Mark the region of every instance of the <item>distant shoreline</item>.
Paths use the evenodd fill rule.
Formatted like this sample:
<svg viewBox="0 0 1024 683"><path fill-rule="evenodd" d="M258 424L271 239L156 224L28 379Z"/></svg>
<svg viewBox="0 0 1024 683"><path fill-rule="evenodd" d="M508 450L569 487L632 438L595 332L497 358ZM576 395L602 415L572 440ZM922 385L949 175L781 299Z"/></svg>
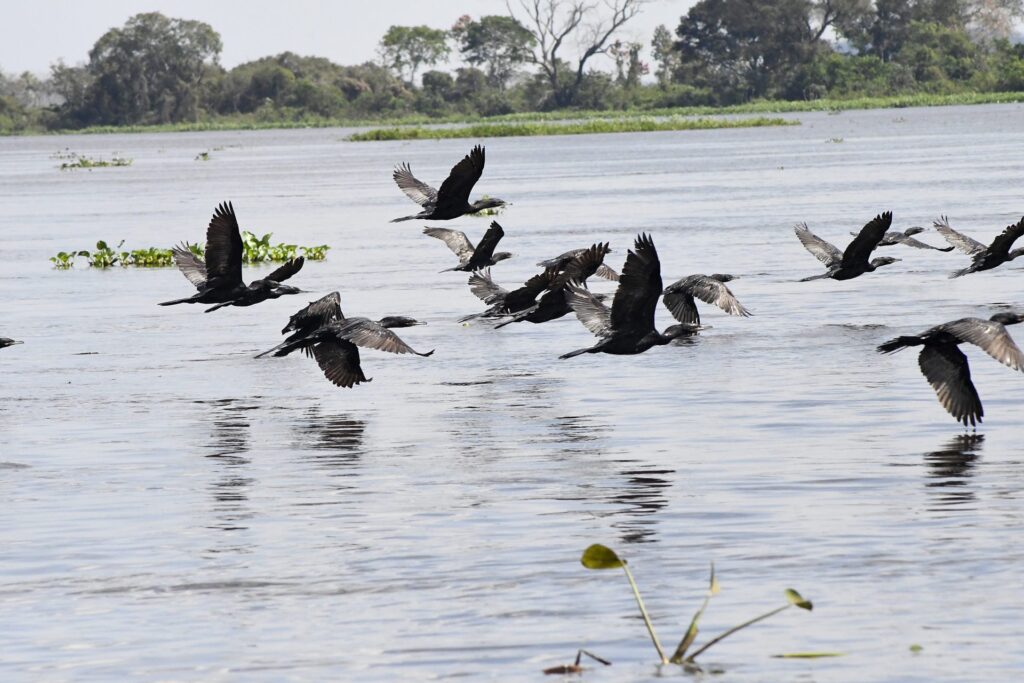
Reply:
<svg viewBox="0 0 1024 683"><path fill-rule="evenodd" d="M148 125L105 126L49 131L44 130L0 131L0 136L11 137L36 136L225 131L316 128L395 128L449 124L482 124L560 122L566 123L602 119L611 123L632 119L651 119L669 117L701 117L736 114L762 114L967 105L1024 103L1024 91L1011 92L946 94L942 95L925 94L802 101L759 101L723 107L697 106L635 110L561 110L550 112L525 112L491 117L453 116L434 118L419 115L394 119L336 119L312 117L295 120L258 120L250 116L221 117L206 121ZM592 132L635 132L636 126L622 126L620 130L605 130ZM538 126L536 134L553 134Z"/></svg>

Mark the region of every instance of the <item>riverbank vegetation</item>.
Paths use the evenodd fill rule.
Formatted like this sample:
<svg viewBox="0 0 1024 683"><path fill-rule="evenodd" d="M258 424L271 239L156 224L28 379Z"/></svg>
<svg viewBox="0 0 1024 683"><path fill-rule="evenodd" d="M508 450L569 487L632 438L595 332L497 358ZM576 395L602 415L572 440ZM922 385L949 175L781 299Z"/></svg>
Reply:
<svg viewBox="0 0 1024 683"><path fill-rule="evenodd" d="M659 26L647 42L626 42L625 26L644 8L645 0L613 0L605 5L575 0L510 2L507 15L452 17L449 27L392 26L380 40L377 60L344 66L320 57L281 53L226 69L219 64L221 37L208 23L142 13L100 36L83 65L54 64L48 77L0 75L0 132L119 131L155 126L165 130L189 130L460 121L509 116L572 119L626 112L633 116L744 110L759 112L1022 100L1024 89L1024 47L1013 36L1014 21L1022 17L1024 0L699 0L674 27Z"/></svg>

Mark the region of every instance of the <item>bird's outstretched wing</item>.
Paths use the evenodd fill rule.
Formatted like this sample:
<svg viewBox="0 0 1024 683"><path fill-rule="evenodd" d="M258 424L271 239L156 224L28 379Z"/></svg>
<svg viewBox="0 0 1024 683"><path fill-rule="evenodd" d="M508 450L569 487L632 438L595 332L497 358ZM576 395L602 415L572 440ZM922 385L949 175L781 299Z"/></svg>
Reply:
<svg viewBox="0 0 1024 683"><path fill-rule="evenodd" d="M1005 326L998 322L974 318L967 318L948 323L942 326L944 330L962 341L976 345L989 355L1001 363L1017 371L1024 371L1024 353L1015 343Z"/></svg>
<svg viewBox="0 0 1024 683"><path fill-rule="evenodd" d="M794 226L795 233L802 245L813 255L828 268L838 265L842 262L843 254L839 249L830 243L822 239L810 231L806 223L799 223Z"/></svg>
<svg viewBox="0 0 1024 683"><path fill-rule="evenodd" d="M494 283L490 276L490 268L480 271L474 271L469 278L468 283L472 293L486 304L493 304L504 298L508 291Z"/></svg>
<svg viewBox="0 0 1024 683"><path fill-rule="evenodd" d="M466 261L473 256L475 249L473 245L468 239L466 235L461 231L444 228L429 228L424 228L423 233L427 235L438 239L444 242L453 253L462 261Z"/></svg>
<svg viewBox="0 0 1024 683"><path fill-rule="evenodd" d="M996 237L988 248L989 253L994 255L999 254L1005 256L1009 254L1009 251L1015 240L1024 235L1024 217L1019 222L1006 227L1003 232Z"/></svg>
<svg viewBox="0 0 1024 683"><path fill-rule="evenodd" d="M695 304L694 298L690 293L680 290L670 291L671 287L665 291L663 298L663 302L665 306L676 320L682 323L696 324L699 325L700 321L699 313Z"/></svg>
<svg viewBox="0 0 1024 683"><path fill-rule="evenodd" d="M595 272L595 275L604 279L612 281L619 281L619 274L613 269L602 263Z"/></svg>
<svg viewBox="0 0 1024 683"><path fill-rule="evenodd" d="M577 282L568 282L565 289L568 302L579 320L590 332L599 337L608 336L611 332L610 310L596 298L594 294Z"/></svg>
<svg viewBox="0 0 1024 683"><path fill-rule="evenodd" d="M561 289L570 281L585 283L587 279L593 275L603 262L604 257L610 250L607 243L595 243L565 263L562 271L555 276L549 289L554 292Z"/></svg>
<svg viewBox="0 0 1024 683"><path fill-rule="evenodd" d="M485 165L485 155L483 146L476 145L469 154L453 167L449 175L442 184L437 194L436 205L436 211L443 213L448 209L460 209L467 203L471 190L481 176Z"/></svg>
<svg viewBox="0 0 1024 683"><path fill-rule="evenodd" d="M480 265L484 265L490 262L493 256L496 247L504 235L503 227L493 220L488 229L480 241L472 255L472 261L476 262Z"/></svg>
<svg viewBox="0 0 1024 683"><path fill-rule="evenodd" d="M364 318L349 318L339 324L337 336L347 340L359 346L397 354L414 354L422 356L430 356L434 351L423 353L416 351L389 329L374 321Z"/></svg>
<svg viewBox="0 0 1024 683"><path fill-rule="evenodd" d="M369 382L373 378L366 378L361 368L358 349L354 343L337 340L329 340L317 343L313 347L313 354L319 366L328 380L337 386L348 388L363 382Z"/></svg>
<svg viewBox="0 0 1024 683"><path fill-rule="evenodd" d="M393 178L399 188L411 199L415 202L425 207L436 202L438 193L434 188L419 180L412 174L411 169L408 163L402 163L397 166L393 173Z"/></svg>
<svg viewBox="0 0 1024 683"><path fill-rule="evenodd" d="M866 224L855 238L849 244L843 253L842 266L850 266L860 263L867 263L871 253L882 239L886 232L891 227L892 213L887 211L878 215Z"/></svg>
<svg viewBox="0 0 1024 683"><path fill-rule="evenodd" d="M292 277L301 269L304 264L304 256L299 256L296 258L289 260L266 276L264 280L276 282L282 282Z"/></svg>
<svg viewBox="0 0 1024 683"><path fill-rule="evenodd" d="M172 248L172 254L175 264L188 280L198 289L203 287L207 279L206 265L203 259L194 254L189 248L187 244L181 244Z"/></svg>
<svg viewBox="0 0 1024 683"><path fill-rule="evenodd" d="M311 332L322 326L332 322L342 320L344 316L340 307L340 294L336 291L312 302L291 316L287 325L282 330L282 334L296 330Z"/></svg>
<svg viewBox="0 0 1024 683"><path fill-rule="evenodd" d="M982 421L983 411L980 399L972 382L967 358L954 344L926 345L919 354L919 364L921 371L935 391L939 401L952 416L965 425L974 425Z"/></svg>
<svg viewBox="0 0 1024 683"><path fill-rule="evenodd" d="M231 201L218 205L208 226L205 259L208 280L217 279L222 286L242 285L242 269L243 247L238 224Z"/></svg>
<svg viewBox="0 0 1024 683"><path fill-rule="evenodd" d="M947 216L944 215L933 221L933 225L937 231L946 239L949 244L970 256L972 256L987 249L985 245L953 229L949 224Z"/></svg>
<svg viewBox="0 0 1024 683"><path fill-rule="evenodd" d="M635 240L634 249L629 251L621 273L618 287L613 300L610 317L612 330L629 329L638 331L654 329L656 307L663 288L660 270L660 261L654 244L648 234L641 234Z"/></svg>
<svg viewBox="0 0 1024 683"><path fill-rule="evenodd" d="M928 249L946 252L952 251L955 247L951 246L943 247L938 247L931 245L909 236L905 236L898 240L898 243L911 247L921 249Z"/></svg>
<svg viewBox="0 0 1024 683"><path fill-rule="evenodd" d="M664 296L664 303L676 320L682 323L700 324L699 316L692 297L717 306L730 315L748 317L752 315L736 298L726 284L711 277L697 274L684 278L666 288Z"/></svg>

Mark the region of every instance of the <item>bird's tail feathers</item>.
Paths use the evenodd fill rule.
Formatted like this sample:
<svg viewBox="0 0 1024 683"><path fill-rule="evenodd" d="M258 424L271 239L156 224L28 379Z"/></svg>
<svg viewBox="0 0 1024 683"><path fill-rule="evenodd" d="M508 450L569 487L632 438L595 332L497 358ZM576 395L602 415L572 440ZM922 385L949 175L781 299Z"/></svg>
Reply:
<svg viewBox="0 0 1024 683"><path fill-rule="evenodd" d="M567 359L571 358L588 353L593 353L599 347L587 347L585 348L578 349L559 356L559 359Z"/></svg>
<svg viewBox="0 0 1024 683"><path fill-rule="evenodd" d="M417 219L419 217L416 215L409 215L411 216L406 216L393 219L390 222L394 223Z"/></svg>
<svg viewBox="0 0 1024 683"><path fill-rule="evenodd" d="M186 298L179 299L163 302L161 302L157 305L163 306L167 306L185 303L190 303L194 300L191 296Z"/></svg>
<svg viewBox="0 0 1024 683"><path fill-rule="evenodd" d="M920 338L911 336L899 336L882 344L877 347L878 353L893 353L908 347L922 345L923 343Z"/></svg>
<svg viewBox="0 0 1024 683"><path fill-rule="evenodd" d="M307 348L311 346L313 342L306 339L291 341L286 341L274 347L255 356L255 358L260 358L271 354L277 357L285 356L300 348Z"/></svg>

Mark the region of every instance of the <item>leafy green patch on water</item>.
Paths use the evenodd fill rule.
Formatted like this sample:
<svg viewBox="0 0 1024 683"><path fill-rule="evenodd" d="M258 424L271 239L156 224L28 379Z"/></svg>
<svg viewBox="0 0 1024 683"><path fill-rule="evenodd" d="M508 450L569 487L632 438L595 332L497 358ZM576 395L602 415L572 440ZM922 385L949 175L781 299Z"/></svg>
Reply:
<svg viewBox="0 0 1024 683"><path fill-rule="evenodd" d="M133 163L132 159L114 155L109 159L94 158L81 155L67 148L50 156L63 161L58 168L62 171L81 169L91 170L95 168L112 167L124 167L129 166Z"/></svg>
<svg viewBox="0 0 1024 683"><path fill-rule="evenodd" d="M117 265L124 267L166 267L174 265L172 249L153 247L131 250L122 250L124 239L115 247L110 247L106 241L101 240L96 243L95 251L83 250L62 251L49 259L57 270L67 270L74 266L77 258L84 258L89 267L108 268ZM269 262L286 262L302 254L307 260L318 261L325 259L330 246L325 244L308 246L271 242L272 233L267 233L260 237L248 231L242 231L243 253L243 262L249 264ZM188 248L199 257L204 256L204 247L199 244L186 244Z"/></svg>
<svg viewBox="0 0 1024 683"><path fill-rule="evenodd" d="M647 117L643 118L598 119L563 123L547 122L495 123L481 123L455 127L429 128L420 126L381 128L353 134L346 139L353 141L380 141L424 139L475 138L591 134L695 130L799 125L799 121L777 118L760 117L743 119L698 118L694 119L674 117L661 119Z"/></svg>
<svg viewBox="0 0 1024 683"><path fill-rule="evenodd" d="M662 664L680 664L689 669L700 670L695 661L697 657L716 644L733 634L794 606L809 611L813 610L813 604L792 588L785 589L786 604L762 614L727 630L713 638L695 651L687 655L699 632L698 624L711 598L720 593L720 587L716 577L713 564L711 565L709 585L702 604L693 616L687 630L670 658L666 655L645 607L637 585L626 561L618 556L611 548L598 544L587 547L580 560L584 567L595 570L622 568L628 580L642 618Z"/></svg>

